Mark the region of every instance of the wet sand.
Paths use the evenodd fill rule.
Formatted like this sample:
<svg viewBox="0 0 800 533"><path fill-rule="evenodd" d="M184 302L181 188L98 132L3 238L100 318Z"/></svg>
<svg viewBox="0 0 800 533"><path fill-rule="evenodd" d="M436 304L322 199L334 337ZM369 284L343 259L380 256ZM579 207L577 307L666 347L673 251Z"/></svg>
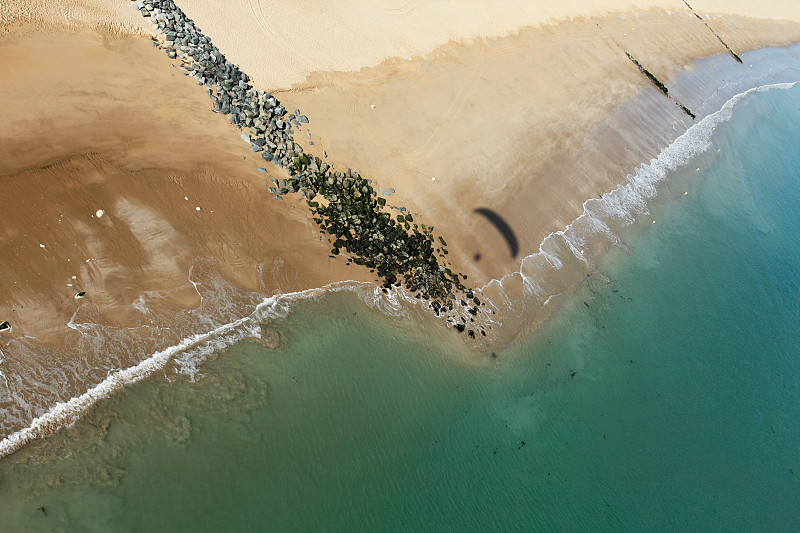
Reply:
<svg viewBox="0 0 800 533"><path fill-rule="evenodd" d="M268 177L284 178L280 169L270 168L268 175L257 170L263 164L237 136L235 130L222 116L212 113L205 93L171 64L146 40L132 36L106 40L82 36L35 36L8 39L1 44L3 68L16 73L2 87L5 119L0 130L4 154L2 167L3 195L3 295L0 311L13 325L37 337L66 323L81 301L72 298L80 290L123 322L132 301L145 291L168 291L179 306L197 306L198 294L187 278L191 264L197 257L213 257L223 265L223 274L246 288L286 292L350 278L373 279L328 258L328 247L303 207L290 200L273 202L267 193Z"/></svg>

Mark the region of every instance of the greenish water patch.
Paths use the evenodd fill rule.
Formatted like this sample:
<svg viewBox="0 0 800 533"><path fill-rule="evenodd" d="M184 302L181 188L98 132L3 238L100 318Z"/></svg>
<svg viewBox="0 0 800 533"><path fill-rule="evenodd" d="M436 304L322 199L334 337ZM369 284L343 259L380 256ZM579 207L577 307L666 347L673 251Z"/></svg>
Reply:
<svg viewBox="0 0 800 533"><path fill-rule="evenodd" d="M251 342L240 343L204 366L205 378L196 383L158 379L138 384L102 403L74 426L0 461L0 522L10 531L420 531L641 530L796 531L800 522L800 308L800 120L800 89L753 94L715 134L714 148L671 177L647 221L624 237L631 253L615 250L561 312L530 338L496 356L471 357L456 333L437 326L378 315L349 293L298 304L293 315L269 325L281 340L278 350Z"/></svg>

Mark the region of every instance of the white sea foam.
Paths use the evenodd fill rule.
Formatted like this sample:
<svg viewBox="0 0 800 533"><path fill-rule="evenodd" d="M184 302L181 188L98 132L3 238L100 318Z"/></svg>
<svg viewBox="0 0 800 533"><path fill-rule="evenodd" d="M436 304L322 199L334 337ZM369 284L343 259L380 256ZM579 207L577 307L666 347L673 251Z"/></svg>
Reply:
<svg viewBox="0 0 800 533"><path fill-rule="evenodd" d="M164 368L168 362L175 361L177 370L191 377L196 374L198 365L212 352L228 346L245 338L259 336L258 323L270 318L275 318L288 315L291 301L318 296L330 290L335 290L354 285L361 285L356 282L342 282L333 285L269 297L260 302L250 315L217 327L207 332L190 336L176 344L155 353L137 365L115 372L110 372L104 380L84 393L65 402L59 402L44 414L32 420L29 426L6 437L0 443L0 457L7 455L34 440L47 435L75 421L98 401L108 397L126 386L141 380ZM79 330L82 325L71 320L69 326Z"/></svg>
<svg viewBox="0 0 800 533"><path fill-rule="evenodd" d="M389 316L402 317L408 315L409 304L419 306L426 303L415 298L400 286L384 293L382 287L370 282L344 281L320 287L269 297L260 302L250 314L244 317L214 328L205 333L189 336L178 343L155 353L136 365L119 371L110 371L104 380L84 393L65 402L59 402L44 414L33 419L29 426L12 434L0 441L0 457L7 455L30 442L53 432L76 421L97 402L119 391L125 386L135 383L165 368L169 362L176 372L194 380L200 371L201 366L211 354L249 338L261 338L260 324L268 320L287 317L294 301L322 296L326 293L348 291L354 292L365 304ZM85 335L100 336L93 323L79 323L74 314L67 326ZM142 313L148 311L143 297L134 302ZM14 396L15 401L24 401Z"/></svg>
<svg viewBox="0 0 800 533"><path fill-rule="evenodd" d="M717 111L708 115L690 127L648 163L640 165L635 174L627 176L628 183L617 187L600 198L593 198L583 202L583 212L564 229L549 234L540 244L538 252L524 257L520 265L520 270L508 274L499 280L490 280L482 289L499 288L506 299L503 282L518 275L522 277L527 295L545 296L526 272L526 265L537 264L546 264L554 270L561 270L571 255L590 268L592 264L591 250L585 249L590 237L605 237L609 243L624 246L608 224L612 222L621 227L632 225L637 216L649 214L648 202L657 194L657 185L668 177L670 172L687 165L691 160L710 148L712 135L715 127L731 118L735 106L752 93L774 90L788 90L796 86L800 81L795 82L768 84L752 88L732 97ZM547 296L545 303L550 301L551 296Z"/></svg>

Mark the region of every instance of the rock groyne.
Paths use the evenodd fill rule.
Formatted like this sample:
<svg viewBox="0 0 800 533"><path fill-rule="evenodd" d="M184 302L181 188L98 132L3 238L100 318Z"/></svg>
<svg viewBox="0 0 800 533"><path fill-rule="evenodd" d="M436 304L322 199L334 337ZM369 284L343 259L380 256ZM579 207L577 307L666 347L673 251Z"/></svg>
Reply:
<svg viewBox="0 0 800 533"><path fill-rule="evenodd" d="M332 256L339 255L343 250L349 255L348 262L368 268L379 277L385 291L401 285L418 299L425 300L436 315L445 317L459 331L467 331L471 338L479 333L485 336L485 328L476 318L486 306L471 289L462 283L466 276L453 271L445 259L448 252L443 238L435 239L434 228L416 222L409 213L393 215L386 211L386 200L373 189L373 182L350 170L337 171L319 157L304 153L303 148L292 138L293 128L308 122L308 118L296 111L291 113L273 96L262 90L255 90L248 75L227 59L172 0L136 0L130 5L152 22L163 34L163 40L154 39L154 43L165 51L171 59L179 60L187 75L194 77L210 96L214 112L230 116L230 122L242 131L242 138L266 161L285 169L290 177L270 189L279 199L288 194L299 194L310 210L314 221L329 238ZM465 325L476 323L473 330Z"/></svg>

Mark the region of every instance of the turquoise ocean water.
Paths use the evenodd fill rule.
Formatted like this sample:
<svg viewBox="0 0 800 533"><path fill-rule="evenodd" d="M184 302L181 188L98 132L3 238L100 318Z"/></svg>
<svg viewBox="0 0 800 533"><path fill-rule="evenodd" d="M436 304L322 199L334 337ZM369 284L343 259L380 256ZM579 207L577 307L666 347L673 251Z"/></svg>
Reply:
<svg viewBox="0 0 800 533"><path fill-rule="evenodd" d="M204 377L195 383L157 378L137 384L101 403L72 427L0 460L0 531L796 531L800 529L800 107L800 87L749 95L714 133L712 148L672 175L662 187L650 213L622 236L629 250L613 249L565 307L532 336L501 352L473 354L450 329L380 314L347 292L298 303L289 316L268 325L282 340L277 350L252 341L237 344L203 367Z"/></svg>

